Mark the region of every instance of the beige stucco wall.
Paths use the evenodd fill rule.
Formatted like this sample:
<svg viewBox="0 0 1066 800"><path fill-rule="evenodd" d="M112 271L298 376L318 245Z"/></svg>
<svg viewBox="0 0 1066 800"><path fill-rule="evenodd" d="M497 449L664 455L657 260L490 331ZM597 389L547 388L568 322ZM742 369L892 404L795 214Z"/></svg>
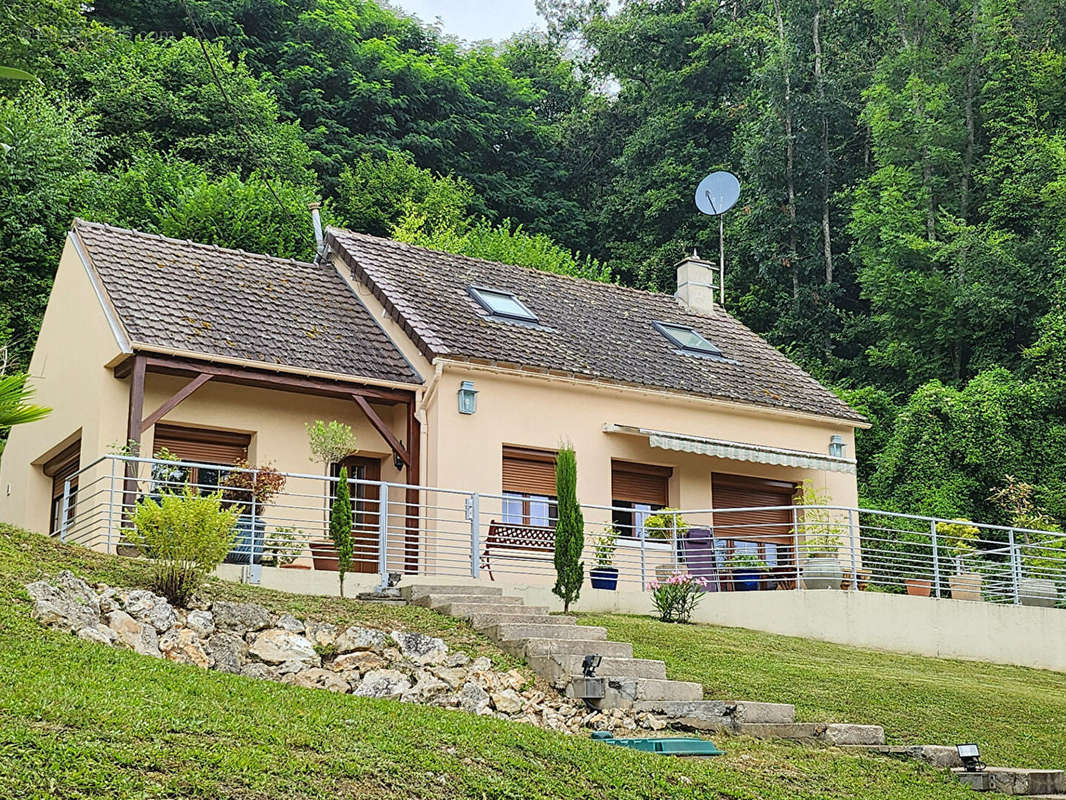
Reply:
<svg viewBox="0 0 1066 800"><path fill-rule="evenodd" d="M43 475L40 465L80 435L82 443L82 466L106 451L108 443L125 440L124 426L117 428L100 412L105 408L126 408L126 391L105 366L122 353L82 264L68 237L58 268L39 336L29 368L30 381L36 390L35 402L55 409L45 420L13 427L0 462L0 520L43 532L47 529L52 480Z"/></svg>

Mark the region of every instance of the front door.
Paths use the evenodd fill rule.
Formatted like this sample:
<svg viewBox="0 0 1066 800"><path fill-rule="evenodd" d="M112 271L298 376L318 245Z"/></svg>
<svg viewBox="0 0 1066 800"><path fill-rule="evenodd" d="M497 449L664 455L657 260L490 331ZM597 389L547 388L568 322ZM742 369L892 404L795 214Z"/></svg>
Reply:
<svg viewBox="0 0 1066 800"><path fill-rule="evenodd" d="M351 572L359 573L376 573L378 569L379 545L379 486L373 483L356 483L351 485L353 520L352 540L353 548ZM352 456L333 466L333 475L336 476L342 466L347 468L349 479L375 482L380 481L381 468L380 460L357 456Z"/></svg>
<svg viewBox="0 0 1066 800"><path fill-rule="evenodd" d="M793 543L793 511L788 508L772 508L776 506L790 506L794 503L795 485L787 482L716 473L712 477L712 506L714 510L714 530L719 565L725 570L722 575L728 575L728 560L732 555L752 554L768 565L769 569L764 576L763 588L772 588L779 583L786 584L795 578ZM744 511L719 511L719 509L751 509ZM725 581L724 589L732 588L729 581Z"/></svg>

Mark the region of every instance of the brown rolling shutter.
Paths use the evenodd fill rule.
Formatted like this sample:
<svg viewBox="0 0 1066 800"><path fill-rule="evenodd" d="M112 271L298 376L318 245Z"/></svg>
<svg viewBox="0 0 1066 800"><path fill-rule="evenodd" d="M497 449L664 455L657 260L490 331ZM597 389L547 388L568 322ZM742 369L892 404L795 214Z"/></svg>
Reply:
<svg viewBox="0 0 1066 800"><path fill-rule="evenodd" d="M795 489L792 484L747 477L715 474L712 479L712 505L714 509L751 508L756 510L722 513L715 511L714 520L717 537L728 539L754 539L787 543L792 540L792 512L788 509L758 511L759 506L787 506L792 505Z"/></svg>
<svg viewBox="0 0 1066 800"><path fill-rule="evenodd" d="M554 497L556 493L555 476L555 452L504 446L503 451L503 470L502 491Z"/></svg>
<svg viewBox="0 0 1066 800"><path fill-rule="evenodd" d="M247 459L250 435L223 431L214 431L167 425L157 425L155 429L154 452L159 452L164 447L184 461L228 465Z"/></svg>
<svg viewBox="0 0 1066 800"><path fill-rule="evenodd" d="M616 461L612 461L612 497L614 501L648 504L655 506L669 506L668 482L672 472L672 468Z"/></svg>

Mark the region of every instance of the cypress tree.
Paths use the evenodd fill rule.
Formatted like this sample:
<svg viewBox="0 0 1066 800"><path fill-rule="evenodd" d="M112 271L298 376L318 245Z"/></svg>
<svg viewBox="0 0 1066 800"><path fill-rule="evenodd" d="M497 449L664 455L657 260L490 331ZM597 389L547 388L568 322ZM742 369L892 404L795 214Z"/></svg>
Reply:
<svg viewBox="0 0 1066 800"><path fill-rule="evenodd" d="M552 591L564 601L564 614L578 598L584 577L584 564L580 561L584 544L583 516L577 500L576 489L576 460L574 450L568 446L559 451L556 461L557 520L555 532L554 562L558 579Z"/></svg>
<svg viewBox="0 0 1066 800"><path fill-rule="evenodd" d="M340 597L344 596L343 585L345 574L350 568L353 548L351 534L353 521L348 476L346 467L342 467L339 472L337 488L330 513L329 527L330 537L335 546L338 556L338 567L340 586Z"/></svg>

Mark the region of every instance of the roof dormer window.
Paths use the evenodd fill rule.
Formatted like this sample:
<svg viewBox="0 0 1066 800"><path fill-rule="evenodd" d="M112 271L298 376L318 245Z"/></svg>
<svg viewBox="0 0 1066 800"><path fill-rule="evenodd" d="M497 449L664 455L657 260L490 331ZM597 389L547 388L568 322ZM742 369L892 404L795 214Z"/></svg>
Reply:
<svg viewBox="0 0 1066 800"><path fill-rule="evenodd" d="M725 360L721 350L706 339L703 335L693 328L681 325L657 322L653 322L654 327L673 344L681 350L688 353L716 358Z"/></svg>
<svg viewBox="0 0 1066 800"><path fill-rule="evenodd" d="M468 291L475 300L492 315L498 317L506 319L532 323L538 323L536 315L517 299L513 293L502 290L471 286Z"/></svg>

